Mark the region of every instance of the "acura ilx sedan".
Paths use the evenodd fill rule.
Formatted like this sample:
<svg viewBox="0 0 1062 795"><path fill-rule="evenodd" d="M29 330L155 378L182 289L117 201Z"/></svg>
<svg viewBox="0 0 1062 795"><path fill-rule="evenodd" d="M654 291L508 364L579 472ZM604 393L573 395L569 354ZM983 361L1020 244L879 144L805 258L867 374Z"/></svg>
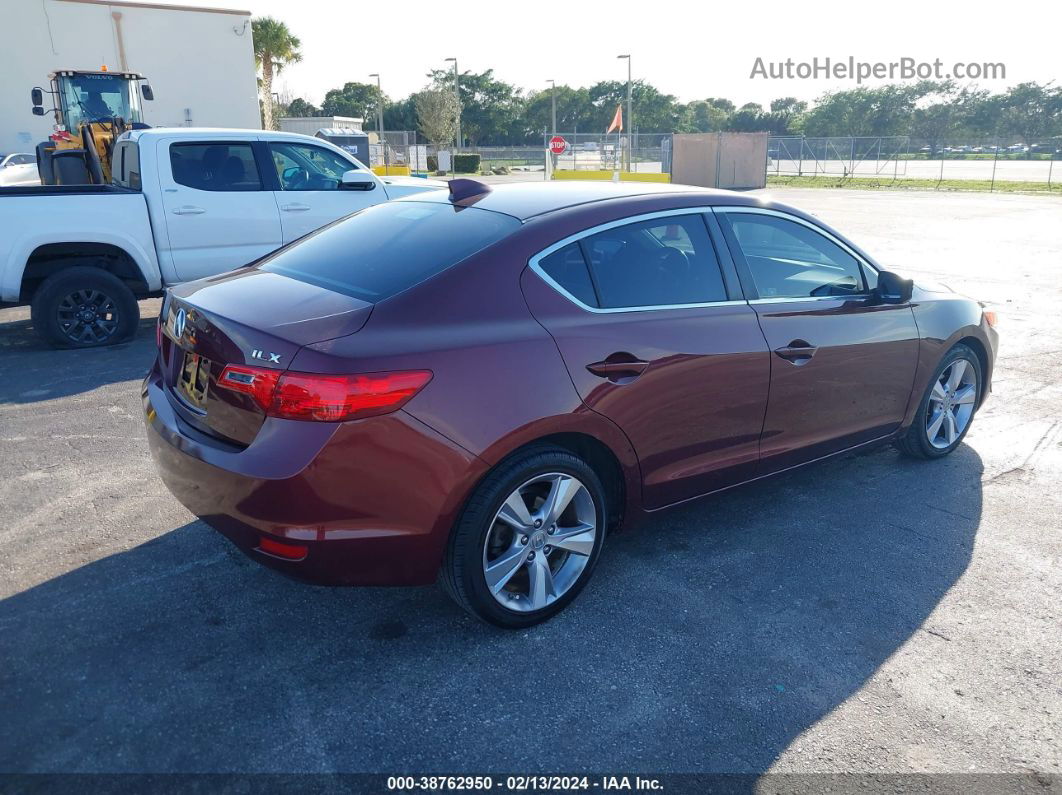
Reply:
<svg viewBox="0 0 1062 795"><path fill-rule="evenodd" d="M989 389L997 343L993 313L941 287L921 286L885 270L856 245L804 212L752 196L682 187L601 183L487 185L456 179L449 188L365 209L238 271L171 289L160 316L158 354L142 388L151 450L164 481L181 502L258 562L321 584L442 584L462 608L505 628L528 626L558 613L585 587L611 531L639 516L866 445L892 442L909 455L933 460L959 446Z"/></svg>

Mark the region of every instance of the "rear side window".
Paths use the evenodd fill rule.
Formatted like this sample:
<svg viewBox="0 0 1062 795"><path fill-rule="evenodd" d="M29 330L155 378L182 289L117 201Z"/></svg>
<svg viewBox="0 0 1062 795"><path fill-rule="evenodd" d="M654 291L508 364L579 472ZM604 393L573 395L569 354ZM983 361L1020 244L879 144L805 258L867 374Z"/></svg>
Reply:
<svg viewBox="0 0 1062 795"><path fill-rule="evenodd" d="M554 282L578 300L591 307L598 307L598 300L579 243L572 243L541 259L538 265Z"/></svg>
<svg viewBox="0 0 1062 795"><path fill-rule="evenodd" d="M199 190L226 192L251 191L261 190L262 186L255 161L252 146L248 143L204 143L170 144L170 159L173 178L176 183Z"/></svg>
<svg viewBox="0 0 1062 795"><path fill-rule="evenodd" d="M500 240L519 228L520 222L513 217L472 207L460 208L448 203L412 202L398 201L373 206L281 250L262 263L261 268L370 302L380 301L437 274L474 253Z"/></svg>
<svg viewBox="0 0 1062 795"><path fill-rule="evenodd" d="M859 261L839 245L804 224L775 216L749 213L726 213L760 298L842 296L863 293L865 289L863 273Z"/></svg>
<svg viewBox="0 0 1062 795"><path fill-rule="evenodd" d="M138 144L130 141L125 141L118 144L113 160L113 182L123 187L139 190L141 189L141 182Z"/></svg>
<svg viewBox="0 0 1062 795"><path fill-rule="evenodd" d="M727 297L718 261L703 219L694 213L650 220L608 229L579 241L588 264L600 308L614 308L679 305L725 301Z"/></svg>

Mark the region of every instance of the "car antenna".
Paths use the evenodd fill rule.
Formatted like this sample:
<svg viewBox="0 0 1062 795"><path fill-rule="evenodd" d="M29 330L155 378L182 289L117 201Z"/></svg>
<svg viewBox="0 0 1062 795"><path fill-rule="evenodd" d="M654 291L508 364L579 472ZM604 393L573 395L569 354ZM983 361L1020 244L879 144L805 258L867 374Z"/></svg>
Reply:
<svg viewBox="0 0 1062 795"><path fill-rule="evenodd" d="M449 181L449 193L452 202L458 202L488 193L492 190L490 185L481 182L476 180L464 178L457 178Z"/></svg>

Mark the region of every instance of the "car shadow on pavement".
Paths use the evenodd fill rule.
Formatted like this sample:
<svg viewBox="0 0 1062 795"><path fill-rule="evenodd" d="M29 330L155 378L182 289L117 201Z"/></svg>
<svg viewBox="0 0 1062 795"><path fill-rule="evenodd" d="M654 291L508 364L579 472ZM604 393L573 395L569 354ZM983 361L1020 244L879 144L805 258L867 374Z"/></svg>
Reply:
<svg viewBox="0 0 1062 795"><path fill-rule="evenodd" d="M150 316L142 317L133 340L112 346L77 350L60 350L51 348L36 335L28 318L0 322L0 371L5 375L0 381L0 404L21 404L70 396L95 389L103 385L142 378L150 367L156 351L155 338L157 306Z"/></svg>
<svg viewBox="0 0 1062 795"><path fill-rule="evenodd" d="M118 553L0 601L0 770L156 771L619 772L763 772L802 733L859 691L884 662L918 633L931 633L926 642L948 643L952 628L935 624L933 610L967 567L981 515L981 458L965 444L946 460L914 463L885 448L849 456L656 515L638 528L612 537L592 582L572 607L544 626L521 632L496 631L464 615L436 589L332 589L298 584L251 562L199 521Z"/></svg>

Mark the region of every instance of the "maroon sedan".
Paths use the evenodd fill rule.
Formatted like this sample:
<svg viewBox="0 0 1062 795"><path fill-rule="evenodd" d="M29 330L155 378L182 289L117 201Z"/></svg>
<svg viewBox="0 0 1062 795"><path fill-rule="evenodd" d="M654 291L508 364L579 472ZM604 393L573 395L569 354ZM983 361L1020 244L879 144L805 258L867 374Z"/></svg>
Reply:
<svg viewBox="0 0 1062 795"><path fill-rule="evenodd" d="M167 486L186 506L256 560L293 575L328 584L413 585L440 580L458 603L476 616L502 626L521 627L545 620L573 600L590 577L608 532L631 518L865 445L891 441L912 456L937 459L959 446L989 388L997 341L993 316L974 301L889 274L843 236L798 210L749 196L674 186L616 185L610 183L486 185L460 179L445 190L371 207L233 273L184 285L169 292L160 321L158 356L142 388L151 450Z"/></svg>

